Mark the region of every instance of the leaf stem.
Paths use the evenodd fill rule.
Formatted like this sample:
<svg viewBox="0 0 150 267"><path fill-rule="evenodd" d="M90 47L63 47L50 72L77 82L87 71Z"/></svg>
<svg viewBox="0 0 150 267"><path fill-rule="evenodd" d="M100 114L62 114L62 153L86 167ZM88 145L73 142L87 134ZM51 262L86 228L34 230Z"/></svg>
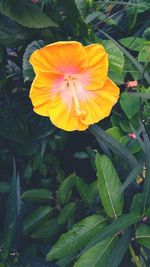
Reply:
<svg viewBox="0 0 150 267"><path fill-rule="evenodd" d="M131 244L130 243L129 249L130 253L133 258L134 262L137 267L142 267L142 265L141 265L138 257L135 253Z"/></svg>

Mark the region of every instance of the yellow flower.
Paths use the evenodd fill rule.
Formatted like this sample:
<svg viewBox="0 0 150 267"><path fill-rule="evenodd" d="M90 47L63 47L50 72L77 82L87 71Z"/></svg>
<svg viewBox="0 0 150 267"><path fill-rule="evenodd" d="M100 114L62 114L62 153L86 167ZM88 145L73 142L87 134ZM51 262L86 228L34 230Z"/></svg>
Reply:
<svg viewBox="0 0 150 267"><path fill-rule="evenodd" d="M91 125L103 119L109 115L113 106L117 102L119 95L119 88L107 77L108 73L108 56L101 44L95 44L83 47L81 43L74 41L63 41L51 44L33 52L30 58L30 62L34 69L36 76L32 84L30 92L30 96L35 112L43 116L48 116L53 124L59 128L69 131L79 130L80 131L87 129Z"/></svg>

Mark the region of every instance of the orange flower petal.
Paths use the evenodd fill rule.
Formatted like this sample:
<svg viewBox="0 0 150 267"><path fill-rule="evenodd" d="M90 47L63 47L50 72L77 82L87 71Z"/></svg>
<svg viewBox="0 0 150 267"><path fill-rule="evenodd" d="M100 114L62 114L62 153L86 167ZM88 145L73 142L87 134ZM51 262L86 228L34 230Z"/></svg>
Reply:
<svg viewBox="0 0 150 267"><path fill-rule="evenodd" d="M74 116L74 106L71 99L69 97L67 103L64 99L63 101L63 93L60 88L61 88L62 80L64 79L64 75L56 73L49 73L39 72L33 82L31 87L30 96L32 103L34 107L34 111L38 114L44 116L49 116L53 124L59 128L69 131L79 130L80 131L84 130L88 128L88 126Z"/></svg>
<svg viewBox="0 0 150 267"><path fill-rule="evenodd" d="M87 56L83 47L80 42L72 41L65 41L61 42L57 42L46 46L40 49L33 52L30 58L30 62L32 65L36 74L38 71L49 72L71 73L76 73L80 72L85 71L88 65Z"/></svg>
<svg viewBox="0 0 150 267"><path fill-rule="evenodd" d="M93 91L89 91L89 94L86 95L86 99L83 101L79 103L81 103L81 107L87 112L87 116L82 120L83 122L84 123L88 125L96 123L108 116L109 116L110 113L112 108L116 103L119 97L119 88L109 79L107 79L104 85L101 89Z"/></svg>
<svg viewBox="0 0 150 267"><path fill-rule="evenodd" d="M108 72L108 56L103 46L99 44L94 44L84 47L86 53L88 58L88 63L89 63L87 72L85 74L86 77L85 78L87 77L88 83L86 87L86 89L90 90L94 90L98 89L103 86L107 78Z"/></svg>

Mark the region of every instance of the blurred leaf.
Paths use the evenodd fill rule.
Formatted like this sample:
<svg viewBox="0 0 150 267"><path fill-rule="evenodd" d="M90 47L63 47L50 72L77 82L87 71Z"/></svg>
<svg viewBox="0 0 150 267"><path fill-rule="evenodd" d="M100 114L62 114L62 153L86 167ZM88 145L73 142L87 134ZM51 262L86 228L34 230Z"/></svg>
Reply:
<svg viewBox="0 0 150 267"><path fill-rule="evenodd" d="M99 11L96 11L90 14L86 17L86 23L89 24L90 23L98 17L99 17L100 13Z"/></svg>
<svg viewBox="0 0 150 267"><path fill-rule="evenodd" d="M24 235L25 235L29 233L33 230L39 226L49 218L52 213L53 208L46 206L42 207L40 207L36 210L34 211L25 219L23 227L23 231Z"/></svg>
<svg viewBox="0 0 150 267"><path fill-rule="evenodd" d="M116 218L122 213L124 202L123 194L119 193L118 193L120 185L121 184L119 178L115 169L110 159L106 156L105 155L101 156L101 155L97 153L96 158L96 166L98 179L98 183L100 198L102 202L104 208L109 217Z"/></svg>
<svg viewBox="0 0 150 267"><path fill-rule="evenodd" d="M132 97L131 98L130 93L128 93L125 92L121 94L120 103L121 106L123 110L129 119L130 119L139 111L140 107L140 103L138 95L137 97Z"/></svg>
<svg viewBox="0 0 150 267"><path fill-rule="evenodd" d="M87 153L80 151L82 152L78 152L74 153L74 155L73 156L78 159L85 159L89 157Z"/></svg>
<svg viewBox="0 0 150 267"><path fill-rule="evenodd" d="M47 260L51 260L60 258L68 255L78 250L86 244L101 231L104 226L104 223L105 219L101 216L97 215L93 215L88 217L87 217L73 226L72 230L68 231L68 232L61 235L59 239L47 255Z"/></svg>
<svg viewBox="0 0 150 267"><path fill-rule="evenodd" d="M106 267L110 256L112 252L113 247L116 241L116 237L114 235L113 237L105 239L94 246L81 255L81 256L77 262L75 263L75 267Z"/></svg>
<svg viewBox="0 0 150 267"><path fill-rule="evenodd" d="M45 189L30 189L32 190L25 191L22 195L22 200L34 202L41 202L39 203L43 202L48 201L52 198L52 194L49 190Z"/></svg>
<svg viewBox="0 0 150 267"><path fill-rule="evenodd" d="M8 182L0 181L0 193L5 193L9 192L10 187L10 183Z"/></svg>
<svg viewBox="0 0 150 267"><path fill-rule="evenodd" d="M137 160L135 158L124 146L120 144L113 138L109 135L102 129L97 125L92 125L94 126L90 126L90 128L89 128L91 132L96 138L96 139L101 141L101 140L105 142L105 143L114 153L118 155L132 167L136 165L137 164Z"/></svg>
<svg viewBox="0 0 150 267"><path fill-rule="evenodd" d="M29 59L31 55L35 50L39 49L44 46L44 42L41 40L37 40L39 41L34 41L30 43L27 47L23 56L23 72L24 82L31 81L33 80L35 75L32 67L30 63L29 64Z"/></svg>
<svg viewBox="0 0 150 267"><path fill-rule="evenodd" d="M59 224L63 224L69 220L69 218L71 218L74 214L76 210L77 206L75 202L71 202L65 206L61 211L61 212L58 217L57 222Z"/></svg>
<svg viewBox="0 0 150 267"><path fill-rule="evenodd" d="M73 190L71 190L75 183L76 176L74 173L72 174L65 179L61 184L58 191L58 196L59 202L63 205L68 203L70 199L72 191Z"/></svg>
<svg viewBox="0 0 150 267"><path fill-rule="evenodd" d="M0 43L2 43L2 44L10 47L17 46L20 44L22 44L22 42L28 39L29 39L30 35L26 30L13 21L12 22L9 18L2 15L0 15Z"/></svg>
<svg viewBox="0 0 150 267"><path fill-rule="evenodd" d="M20 194L20 183L19 176L16 171L16 164L14 158L13 160L13 174L11 182L10 187L7 205L7 209L5 223L5 237L3 243L2 253L1 256L4 262L5 262L8 257L10 248L13 241L14 235L15 233L15 229L18 217L19 217L21 205Z"/></svg>
<svg viewBox="0 0 150 267"><path fill-rule="evenodd" d="M140 245L144 246L150 249L150 226L146 225L141 225L137 228L136 233L136 239Z"/></svg>
<svg viewBox="0 0 150 267"><path fill-rule="evenodd" d="M113 248L112 251L111 255L110 255L107 267L111 266L112 267L119 267L121 262L122 262L122 260L129 247L129 246L131 239L131 230L129 227L129 229L125 231L121 237L116 243Z"/></svg>
<svg viewBox="0 0 150 267"><path fill-rule="evenodd" d="M130 49L131 50L136 51L140 51L142 48L144 44L145 40L144 38L136 37L132 36L134 37L129 37L120 39L119 42L124 46Z"/></svg>
<svg viewBox="0 0 150 267"><path fill-rule="evenodd" d="M0 11L3 15L7 16L16 22L22 25L23 26L31 28L37 28L52 27L56 27L57 25L45 14L36 6L26 2L23 0L1 0L0 5Z"/></svg>
<svg viewBox="0 0 150 267"><path fill-rule="evenodd" d="M31 235L32 238L35 239L49 239L53 236L54 236L60 231L61 227L59 224L58 226L57 219L54 218L54 219L49 220L45 222L39 227L38 226L37 230L33 231Z"/></svg>

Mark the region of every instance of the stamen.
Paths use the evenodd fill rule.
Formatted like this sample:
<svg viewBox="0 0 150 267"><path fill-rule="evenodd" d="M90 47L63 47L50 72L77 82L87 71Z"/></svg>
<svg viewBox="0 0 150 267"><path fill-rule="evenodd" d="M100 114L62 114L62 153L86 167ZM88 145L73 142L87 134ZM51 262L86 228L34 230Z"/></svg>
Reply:
<svg viewBox="0 0 150 267"><path fill-rule="evenodd" d="M86 117L87 113L85 110L80 107L80 105L76 91L77 91L75 81L73 81L74 79L70 76L68 77L67 78L67 84L71 90L73 97L75 105L75 111L74 115L79 118L82 119L84 119ZM68 84L69 82L69 86Z"/></svg>

